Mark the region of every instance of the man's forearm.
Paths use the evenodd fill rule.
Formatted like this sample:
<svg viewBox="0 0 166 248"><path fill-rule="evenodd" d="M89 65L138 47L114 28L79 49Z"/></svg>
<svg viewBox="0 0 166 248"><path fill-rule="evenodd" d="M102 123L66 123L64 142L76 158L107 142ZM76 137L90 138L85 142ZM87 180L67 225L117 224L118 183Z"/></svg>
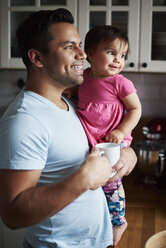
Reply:
<svg viewBox="0 0 166 248"><path fill-rule="evenodd" d="M60 182L52 184L46 186L36 187L38 181L41 173L40 171L14 171L6 170L6 172L1 170L0 173L0 202L2 203L0 207L1 216L6 225L11 228L15 229L24 227L38 223L47 219L51 216L57 213L66 206L73 202L76 198L89 189L94 190L106 183L112 170L107 158L104 156L99 156L98 149L95 149L86 159L81 168L73 174L68 177Z"/></svg>
<svg viewBox="0 0 166 248"><path fill-rule="evenodd" d="M87 185L83 176L82 175L82 169L81 169L75 173L64 180L60 182L46 186L38 187L34 187L26 190L17 195L16 198L2 209L2 218L6 225L10 228L15 229L24 227L35 224L44 220L55 214L72 202L80 195L87 190Z"/></svg>

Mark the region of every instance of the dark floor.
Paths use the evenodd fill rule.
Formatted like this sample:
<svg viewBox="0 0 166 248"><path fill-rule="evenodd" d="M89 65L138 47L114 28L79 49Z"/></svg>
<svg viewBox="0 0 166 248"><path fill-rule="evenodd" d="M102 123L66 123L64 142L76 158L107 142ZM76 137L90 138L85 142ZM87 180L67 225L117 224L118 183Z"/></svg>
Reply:
<svg viewBox="0 0 166 248"><path fill-rule="evenodd" d="M166 229L166 176L162 179L162 183L157 187L142 184L142 182L139 171L136 164L135 170L128 176L123 179L123 184L125 189L126 195L126 218L128 222L128 227L123 235L121 240L115 248L144 248L146 242L149 237L156 233Z"/></svg>

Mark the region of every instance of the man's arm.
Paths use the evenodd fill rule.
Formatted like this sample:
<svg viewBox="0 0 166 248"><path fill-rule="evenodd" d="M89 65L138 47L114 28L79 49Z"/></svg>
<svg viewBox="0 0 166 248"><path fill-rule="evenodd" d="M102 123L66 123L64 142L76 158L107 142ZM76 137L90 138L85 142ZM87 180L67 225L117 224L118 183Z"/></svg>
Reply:
<svg viewBox="0 0 166 248"><path fill-rule="evenodd" d="M23 227L35 224L44 220L55 214L72 202L79 196L84 192L89 189L93 190L98 188L106 183L111 173L111 168L108 161L106 157L99 157L97 148L87 158L80 169L76 172L62 181L60 182L40 187L36 187L36 186L41 174L40 170L31 171L33 170L0 170L0 214L5 224L10 228L14 229Z"/></svg>
<svg viewBox="0 0 166 248"><path fill-rule="evenodd" d="M10 228L14 229L24 227L35 224L44 220L55 214L72 202L85 191L89 189L94 190L106 184L112 171L106 156L98 157L98 150L94 150L87 158L81 168L76 172L64 180L60 182L46 186L36 187L36 185L41 175L41 171L36 171L4 170L0 170L0 214L5 224ZM115 165L118 172L111 180L113 181L121 177L121 176L129 174L134 167L136 162L136 156L132 148L126 148L121 150L121 156L120 161Z"/></svg>

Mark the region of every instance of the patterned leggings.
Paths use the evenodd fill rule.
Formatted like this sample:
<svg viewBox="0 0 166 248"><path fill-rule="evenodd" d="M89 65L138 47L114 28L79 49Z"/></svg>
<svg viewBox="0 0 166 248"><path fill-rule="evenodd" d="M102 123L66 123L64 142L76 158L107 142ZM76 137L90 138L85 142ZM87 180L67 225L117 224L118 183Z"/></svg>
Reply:
<svg viewBox="0 0 166 248"><path fill-rule="evenodd" d="M111 218L112 223L114 227L120 226L126 222L125 215L125 195L124 190L121 179L120 179L116 181L103 187L104 192L106 197L109 210Z"/></svg>
<svg viewBox="0 0 166 248"><path fill-rule="evenodd" d="M110 184L104 186L103 189L104 192L106 197L109 210L111 218L112 223L114 227L117 227L125 223L126 222L125 215L125 194L124 189L122 183L122 179L120 179ZM128 147L127 141L123 140L120 145L121 148L125 148Z"/></svg>

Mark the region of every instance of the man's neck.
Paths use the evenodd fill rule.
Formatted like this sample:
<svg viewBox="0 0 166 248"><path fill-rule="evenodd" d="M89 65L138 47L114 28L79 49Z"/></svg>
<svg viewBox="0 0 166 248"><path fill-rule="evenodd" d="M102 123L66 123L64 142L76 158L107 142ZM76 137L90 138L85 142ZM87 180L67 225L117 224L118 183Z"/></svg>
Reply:
<svg viewBox="0 0 166 248"><path fill-rule="evenodd" d="M68 111L68 106L66 102L62 99L62 94L64 90L62 86L58 85L55 85L45 81L41 79L40 80L36 79L34 80L33 78L33 81L29 78L27 81L26 85L24 89L26 91L31 91L44 97L48 100L52 102L58 107L67 111Z"/></svg>

